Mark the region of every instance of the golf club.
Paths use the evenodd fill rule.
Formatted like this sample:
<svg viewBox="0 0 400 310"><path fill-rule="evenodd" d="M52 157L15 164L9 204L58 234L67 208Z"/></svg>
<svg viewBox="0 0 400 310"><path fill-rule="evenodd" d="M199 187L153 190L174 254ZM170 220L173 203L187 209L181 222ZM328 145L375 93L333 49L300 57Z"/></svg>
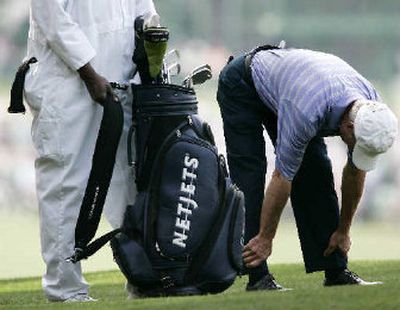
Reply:
<svg viewBox="0 0 400 310"><path fill-rule="evenodd" d="M178 63L172 63L172 64L168 66L166 70L167 70L167 83L170 84L171 82L171 77L179 75L179 74L181 71L181 65Z"/></svg>
<svg viewBox="0 0 400 310"><path fill-rule="evenodd" d="M173 76L179 74L180 70L179 59L180 61L180 55L178 51L179 50L173 49L171 50L165 54L163 62L162 73L161 71L162 82L163 84L167 84L171 83L171 75ZM178 71L175 75L172 70L175 66L177 71L178 70Z"/></svg>
<svg viewBox="0 0 400 310"><path fill-rule="evenodd" d="M194 69L184 80L182 84L184 87L191 88L195 85L203 84L207 80L211 79L212 75L212 70L209 64L204 64Z"/></svg>

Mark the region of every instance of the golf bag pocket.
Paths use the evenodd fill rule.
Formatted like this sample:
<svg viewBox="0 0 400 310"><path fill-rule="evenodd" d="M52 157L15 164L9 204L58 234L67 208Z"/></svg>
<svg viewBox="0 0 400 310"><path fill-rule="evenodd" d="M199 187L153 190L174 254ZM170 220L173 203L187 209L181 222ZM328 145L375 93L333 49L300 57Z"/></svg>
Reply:
<svg viewBox="0 0 400 310"><path fill-rule="evenodd" d="M184 138L175 142L166 153L162 164L159 191L157 229L157 238L159 249L164 255L173 258L181 258L190 256L205 240L212 225L211 219L215 218L218 211L219 196L218 179L218 161L214 150L204 142L200 143L194 139Z"/></svg>
<svg viewBox="0 0 400 310"><path fill-rule="evenodd" d="M144 230L144 216L146 205L148 201L148 192L139 192L136 198L136 201L134 205L128 205L124 217L124 221L123 225L126 229L126 233L127 232L131 238L135 238L136 234L142 235Z"/></svg>
<svg viewBox="0 0 400 310"><path fill-rule="evenodd" d="M230 185L231 198L230 201L232 212L229 227L228 252L229 257L233 268L239 273L240 273L243 267L243 261L242 256L244 243L245 215L245 202L243 193L234 185Z"/></svg>
<svg viewBox="0 0 400 310"><path fill-rule="evenodd" d="M217 220L209 234L207 241L194 259L192 269L189 273L189 278L192 278L200 290L212 293L218 293L223 291L231 285L242 268L242 255L244 227L244 197L241 191L234 185L232 185L229 178L227 178L224 202Z"/></svg>
<svg viewBox="0 0 400 310"><path fill-rule="evenodd" d="M149 260L142 246L132 239L122 233L111 239L111 246L114 255L114 259L129 282L134 285L142 288L159 286L160 280L159 276L155 273Z"/></svg>

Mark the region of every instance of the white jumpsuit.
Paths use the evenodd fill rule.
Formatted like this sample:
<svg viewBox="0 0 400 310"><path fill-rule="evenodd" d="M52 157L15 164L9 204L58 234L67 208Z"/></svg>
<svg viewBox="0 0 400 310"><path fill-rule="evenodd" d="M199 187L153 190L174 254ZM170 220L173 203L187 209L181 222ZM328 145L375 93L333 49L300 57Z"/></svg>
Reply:
<svg viewBox="0 0 400 310"><path fill-rule="evenodd" d="M102 115L102 107L92 101L84 84L77 73L77 69L90 62L97 72L110 81L125 82L131 79L135 68L131 59L135 44L134 39L134 21L137 16L155 14L155 9L152 0L32 0L29 37L28 42L28 57L35 56L39 61L31 67L26 77L25 88L25 98L33 113L32 136L37 155L35 166L40 219L42 255L47 267L41 283L49 300L65 300L77 294L87 293L88 286L81 274L81 266L65 262L65 258L73 253L75 227L91 166L92 157ZM134 199L133 174L127 166L126 151L126 137L131 115L130 105L131 97L128 91L118 93L123 105L125 114L124 134L121 139L117 155L117 160L105 208L106 217L113 227L118 227L121 223L125 206Z"/></svg>

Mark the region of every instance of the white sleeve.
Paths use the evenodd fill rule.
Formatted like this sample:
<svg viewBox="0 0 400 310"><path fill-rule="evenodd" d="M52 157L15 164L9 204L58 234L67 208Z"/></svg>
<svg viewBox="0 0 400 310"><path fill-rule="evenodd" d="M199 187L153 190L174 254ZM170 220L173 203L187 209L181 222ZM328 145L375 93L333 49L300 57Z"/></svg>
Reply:
<svg viewBox="0 0 400 310"><path fill-rule="evenodd" d="M32 17L39 27L51 49L69 66L74 70L77 70L90 61L96 54L94 49L81 29L78 24L74 22L69 14L65 11L64 4L65 0L31 0Z"/></svg>
<svg viewBox="0 0 400 310"><path fill-rule="evenodd" d="M136 0L137 6L137 13L136 17L142 15L146 17L157 14L153 1L154 0Z"/></svg>

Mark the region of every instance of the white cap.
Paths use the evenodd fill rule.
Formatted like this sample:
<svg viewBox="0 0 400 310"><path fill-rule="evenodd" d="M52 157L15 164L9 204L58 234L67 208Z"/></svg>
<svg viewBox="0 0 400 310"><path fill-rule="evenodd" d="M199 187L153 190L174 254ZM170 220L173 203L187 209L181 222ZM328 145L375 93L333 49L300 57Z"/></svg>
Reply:
<svg viewBox="0 0 400 310"><path fill-rule="evenodd" d="M392 145L398 134L398 122L396 117L386 104L367 100L358 100L355 104L360 105L354 121L354 131L356 142L353 152L352 157L354 165L359 169L365 171L369 171L374 169L379 155L387 151Z"/></svg>

